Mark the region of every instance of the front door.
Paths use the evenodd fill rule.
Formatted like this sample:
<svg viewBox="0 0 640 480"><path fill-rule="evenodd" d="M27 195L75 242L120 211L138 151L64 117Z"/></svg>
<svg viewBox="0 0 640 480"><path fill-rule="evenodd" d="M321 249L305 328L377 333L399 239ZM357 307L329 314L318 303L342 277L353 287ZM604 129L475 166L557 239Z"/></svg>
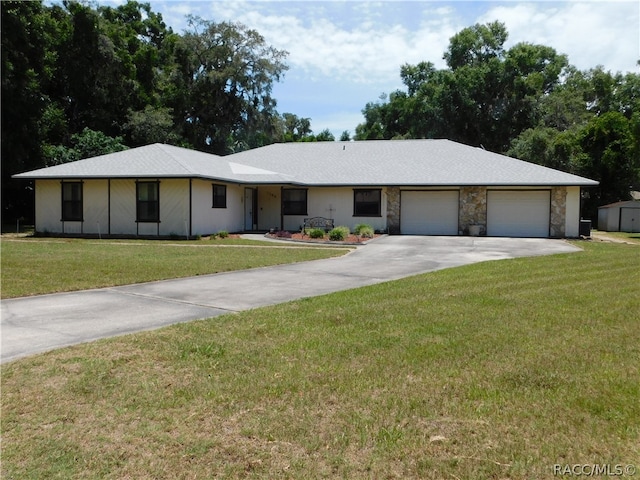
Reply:
<svg viewBox="0 0 640 480"><path fill-rule="evenodd" d="M245 231L250 231L257 230L257 189L246 187L244 196L245 216L245 223L244 227Z"/></svg>

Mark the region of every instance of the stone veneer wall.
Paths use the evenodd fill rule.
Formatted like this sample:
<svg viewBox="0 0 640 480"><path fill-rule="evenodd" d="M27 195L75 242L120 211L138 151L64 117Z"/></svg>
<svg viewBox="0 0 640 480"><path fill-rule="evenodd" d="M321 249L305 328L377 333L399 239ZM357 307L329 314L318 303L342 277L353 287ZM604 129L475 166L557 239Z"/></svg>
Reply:
<svg viewBox="0 0 640 480"><path fill-rule="evenodd" d="M550 231L550 237L560 238L565 236L566 214L566 209L567 189L563 186L558 187L553 187L551 191Z"/></svg>
<svg viewBox="0 0 640 480"><path fill-rule="evenodd" d="M389 234L400 234L400 210L401 206L400 197L400 187L387 187L387 229Z"/></svg>
<svg viewBox="0 0 640 480"><path fill-rule="evenodd" d="M463 234L469 234L469 225L479 225L481 229L480 235L486 235L487 219L487 191L486 187L480 186L466 186L460 188L459 205L459 231Z"/></svg>

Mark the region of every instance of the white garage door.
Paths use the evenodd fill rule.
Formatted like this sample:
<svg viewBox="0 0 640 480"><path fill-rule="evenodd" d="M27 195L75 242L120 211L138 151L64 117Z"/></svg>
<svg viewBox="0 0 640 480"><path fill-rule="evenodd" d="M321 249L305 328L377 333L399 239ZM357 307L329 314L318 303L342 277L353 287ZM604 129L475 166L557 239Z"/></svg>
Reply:
<svg viewBox="0 0 640 480"><path fill-rule="evenodd" d="M620 232L640 232L640 208L620 207Z"/></svg>
<svg viewBox="0 0 640 480"><path fill-rule="evenodd" d="M492 236L523 237L548 237L550 225L550 191L487 191L487 235Z"/></svg>
<svg viewBox="0 0 640 480"><path fill-rule="evenodd" d="M402 234L425 235L458 235L458 229L459 191L402 191L401 196L401 230Z"/></svg>

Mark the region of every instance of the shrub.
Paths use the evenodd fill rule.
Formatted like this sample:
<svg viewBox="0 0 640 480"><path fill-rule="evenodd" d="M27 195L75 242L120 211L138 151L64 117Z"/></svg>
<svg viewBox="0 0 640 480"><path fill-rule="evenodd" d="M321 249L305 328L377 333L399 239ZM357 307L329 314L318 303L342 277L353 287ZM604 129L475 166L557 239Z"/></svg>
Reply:
<svg viewBox="0 0 640 480"><path fill-rule="evenodd" d="M349 228L345 226L339 226L332 229L329 233L329 239L333 241L344 241L349 234L350 232Z"/></svg>
<svg viewBox="0 0 640 480"><path fill-rule="evenodd" d="M324 230L323 230L319 228L314 228L309 231L309 235L310 237L315 239L324 238Z"/></svg>
<svg viewBox="0 0 640 480"><path fill-rule="evenodd" d="M223 238L227 238L229 235L228 231L224 230L222 230L217 233L217 235L218 237Z"/></svg>
<svg viewBox="0 0 640 480"><path fill-rule="evenodd" d="M361 235L361 230L369 228L373 228L370 225L362 223L358 224L354 227L353 233L357 235Z"/></svg>
<svg viewBox="0 0 640 480"><path fill-rule="evenodd" d="M359 224L355 226L354 231L355 234L366 238L373 238L374 234L374 230L372 226L367 224Z"/></svg>

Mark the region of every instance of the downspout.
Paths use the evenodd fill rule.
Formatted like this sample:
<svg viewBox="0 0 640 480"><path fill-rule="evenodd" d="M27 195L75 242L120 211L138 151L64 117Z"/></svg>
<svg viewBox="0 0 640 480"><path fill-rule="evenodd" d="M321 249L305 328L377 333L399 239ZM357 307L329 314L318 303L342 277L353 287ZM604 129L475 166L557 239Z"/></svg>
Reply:
<svg viewBox="0 0 640 480"><path fill-rule="evenodd" d="M84 183L85 183L83 179L80 180L81 186L81 200L82 212L81 231L81 235L84 235L84 222L85 224L84 215Z"/></svg>
<svg viewBox="0 0 640 480"><path fill-rule="evenodd" d="M109 177L108 182L108 235L111 235L111 180Z"/></svg>
<svg viewBox="0 0 640 480"><path fill-rule="evenodd" d="M280 231L283 231L284 229L284 224L283 205L283 192L284 188L285 187L281 186L281 193L280 198L281 202L280 209L280 218L281 222L280 223Z"/></svg>
<svg viewBox="0 0 640 480"><path fill-rule="evenodd" d="M192 178L189 178L189 237L193 237L192 224L192 206L193 208L192 201Z"/></svg>
<svg viewBox="0 0 640 480"><path fill-rule="evenodd" d="M64 180L60 180L60 204L61 208L60 217L62 234L64 234L65 230L64 213L62 209L64 208Z"/></svg>
<svg viewBox="0 0 640 480"><path fill-rule="evenodd" d="M135 182L135 191L136 191L134 199L135 199L136 211L135 219L136 229L136 237L139 236L139 225L138 216L139 212L138 209L139 209L138 202L138 179L136 179Z"/></svg>
<svg viewBox="0 0 640 480"><path fill-rule="evenodd" d="M160 225L161 221L160 208L160 179L157 179L158 187L157 186L158 206L158 214L157 231L157 235L159 238L160 234Z"/></svg>

